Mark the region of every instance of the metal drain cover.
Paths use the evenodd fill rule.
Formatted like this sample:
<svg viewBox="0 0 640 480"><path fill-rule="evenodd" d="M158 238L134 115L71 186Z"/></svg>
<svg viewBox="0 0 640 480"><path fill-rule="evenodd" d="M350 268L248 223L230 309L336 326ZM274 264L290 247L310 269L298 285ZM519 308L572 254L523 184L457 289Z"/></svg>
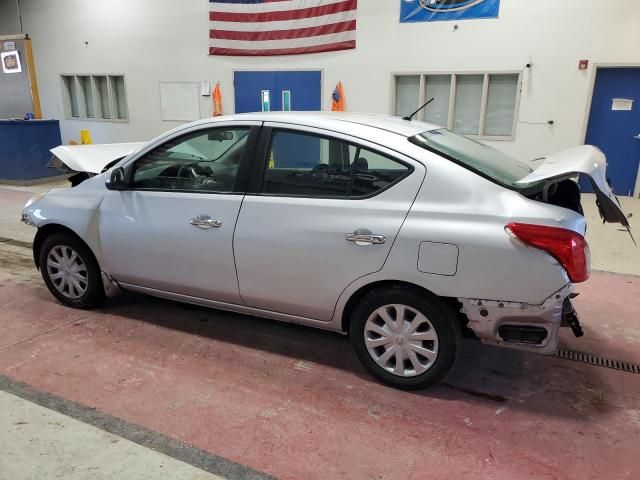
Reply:
<svg viewBox="0 0 640 480"><path fill-rule="evenodd" d="M612 369L618 370L630 373L640 374L640 364L624 361L613 360L608 358L582 352L578 352L570 350L561 349L554 355L560 358Z"/></svg>

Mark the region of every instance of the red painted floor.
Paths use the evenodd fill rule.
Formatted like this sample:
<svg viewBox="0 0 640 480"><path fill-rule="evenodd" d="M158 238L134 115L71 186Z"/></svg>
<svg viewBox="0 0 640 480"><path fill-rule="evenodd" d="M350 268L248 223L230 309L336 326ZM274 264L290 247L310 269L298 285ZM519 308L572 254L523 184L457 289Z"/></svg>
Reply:
<svg viewBox="0 0 640 480"><path fill-rule="evenodd" d="M506 479L637 479L640 461L640 376L557 359L465 342L465 352L444 384L419 393L407 393L380 386L360 367L345 338L335 334L132 295L120 298L98 311L88 312L66 309L55 302L38 278L19 276L0 269L0 373L39 388L168 435L231 460L284 479L441 479L445 478ZM594 273L590 281L579 288L581 294L575 302L585 325L586 337L578 340L563 332L563 345L620 359L640 362L640 278Z"/></svg>

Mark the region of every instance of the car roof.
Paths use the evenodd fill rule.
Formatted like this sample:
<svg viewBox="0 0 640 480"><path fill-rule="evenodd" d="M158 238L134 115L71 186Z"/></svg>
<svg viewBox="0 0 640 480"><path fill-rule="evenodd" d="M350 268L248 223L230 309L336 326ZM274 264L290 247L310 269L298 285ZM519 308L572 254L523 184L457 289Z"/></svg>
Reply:
<svg viewBox="0 0 640 480"><path fill-rule="evenodd" d="M330 123L335 127L337 122L343 122L346 129L349 123L375 128L400 135L407 138L426 131L437 129L442 127L428 123L414 120L408 121L396 116L369 113L335 112L324 112L320 111L310 112L297 112L260 112L239 114L217 117L196 122L201 124L212 123L219 121L243 121L241 120L287 123L324 128Z"/></svg>

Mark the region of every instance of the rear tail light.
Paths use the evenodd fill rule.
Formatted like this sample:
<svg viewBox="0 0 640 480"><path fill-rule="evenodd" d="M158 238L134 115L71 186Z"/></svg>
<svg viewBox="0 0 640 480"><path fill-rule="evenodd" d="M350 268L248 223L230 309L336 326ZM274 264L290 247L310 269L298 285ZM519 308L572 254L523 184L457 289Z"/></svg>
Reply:
<svg viewBox="0 0 640 480"><path fill-rule="evenodd" d="M572 282L577 283L586 281L589 277L590 272L589 268L590 256L588 244L583 236L573 231L562 228L541 225L518 223L510 223L504 228L510 233L526 245L545 251L557 259L567 272Z"/></svg>

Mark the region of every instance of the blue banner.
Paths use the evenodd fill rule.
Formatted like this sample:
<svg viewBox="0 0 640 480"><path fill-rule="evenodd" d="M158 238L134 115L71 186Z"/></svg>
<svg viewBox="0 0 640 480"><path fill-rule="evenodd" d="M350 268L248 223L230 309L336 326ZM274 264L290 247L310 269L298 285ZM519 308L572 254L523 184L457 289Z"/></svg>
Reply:
<svg viewBox="0 0 640 480"><path fill-rule="evenodd" d="M400 0L401 4L400 23L415 22L422 22L452 20L459 20L485 18L498 18L500 0Z"/></svg>

